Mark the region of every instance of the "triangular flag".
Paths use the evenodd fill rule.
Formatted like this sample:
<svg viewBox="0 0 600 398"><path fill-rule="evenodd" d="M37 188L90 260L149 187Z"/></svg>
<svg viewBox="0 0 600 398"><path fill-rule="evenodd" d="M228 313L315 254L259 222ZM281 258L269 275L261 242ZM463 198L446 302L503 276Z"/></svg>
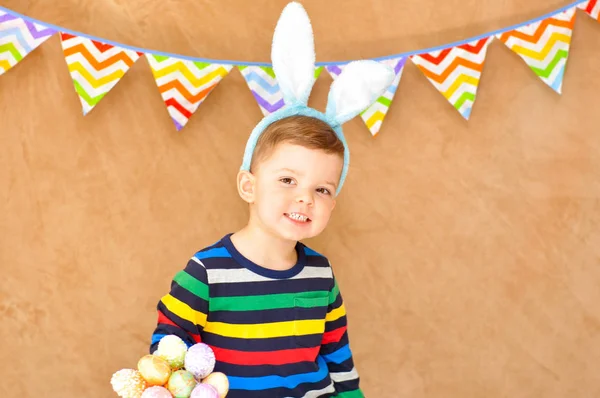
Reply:
<svg viewBox="0 0 600 398"><path fill-rule="evenodd" d="M581 9L590 16L597 21L600 22L600 1L596 0L590 0L587 2L582 3L577 7Z"/></svg>
<svg viewBox="0 0 600 398"><path fill-rule="evenodd" d="M476 95L488 48L492 38L488 37L458 46L423 54L416 54L411 57L412 62L421 70L428 79L460 113L465 119L469 119Z"/></svg>
<svg viewBox="0 0 600 398"><path fill-rule="evenodd" d="M402 57L379 61L383 64L387 65L395 71L395 78L384 94L374 103L371 106L361 113L361 117L373 136L377 135L379 132L384 119L390 107L401 78L404 65L405 66L406 58ZM345 65L328 65L326 68L334 80L341 74Z"/></svg>
<svg viewBox="0 0 600 398"><path fill-rule="evenodd" d="M178 131L184 127L200 105L217 85L232 69L234 65L201 62L154 54L145 54L164 102L171 117Z"/></svg>
<svg viewBox="0 0 600 398"><path fill-rule="evenodd" d="M84 115L88 114L111 89L115 86L142 54L138 52L99 42L94 40L65 33L60 33L63 51L76 92L78 93Z"/></svg>
<svg viewBox="0 0 600 398"><path fill-rule="evenodd" d="M323 69L323 67L321 66L317 66L315 69L315 79L316 81L319 77Z"/></svg>
<svg viewBox="0 0 600 398"><path fill-rule="evenodd" d="M498 39L514 52L522 58L525 62L535 73L544 82L558 93L562 92L563 77L567 61L572 32L574 24L576 7L572 7L564 11L537 22L532 23L511 31L497 35Z"/></svg>
<svg viewBox="0 0 600 398"><path fill-rule="evenodd" d="M30 22L21 18L0 10L0 76L13 67L26 56L53 35L58 32L43 25Z"/></svg>
<svg viewBox="0 0 600 398"><path fill-rule="evenodd" d="M273 70L272 66L244 66L240 65L238 68L243 76L248 86L256 100L264 116L266 116L280 109L284 106L283 96ZM323 67L315 67L315 80L319 77Z"/></svg>

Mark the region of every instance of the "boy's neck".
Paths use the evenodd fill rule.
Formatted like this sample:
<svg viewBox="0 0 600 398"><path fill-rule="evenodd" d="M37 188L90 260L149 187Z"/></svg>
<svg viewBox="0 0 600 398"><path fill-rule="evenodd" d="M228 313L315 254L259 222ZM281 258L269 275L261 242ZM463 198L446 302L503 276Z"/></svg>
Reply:
<svg viewBox="0 0 600 398"><path fill-rule="evenodd" d="M297 242L278 238L258 227L248 224L248 225L232 235L231 240L236 249L247 259L264 268L275 270L286 270L292 268L297 262L297 254L295 249Z"/></svg>

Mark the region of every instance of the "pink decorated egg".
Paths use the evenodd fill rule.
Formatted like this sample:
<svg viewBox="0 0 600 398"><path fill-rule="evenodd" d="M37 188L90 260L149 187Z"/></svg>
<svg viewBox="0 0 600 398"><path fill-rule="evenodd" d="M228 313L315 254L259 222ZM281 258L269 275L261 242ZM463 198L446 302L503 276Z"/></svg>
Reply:
<svg viewBox="0 0 600 398"><path fill-rule="evenodd" d="M188 349L185 358L185 369L193 374L198 379L206 378L214 369L216 360L213 350L207 345L203 343L197 343Z"/></svg>
<svg viewBox="0 0 600 398"><path fill-rule="evenodd" d="M126 398L140 398L147 386L146 382L138 371L133 369L123 369L114 373L111 378L111 384L113 389L119 397Z"/></svg>
<svg viewBox="0 0 600 398"><path fill-rule="evenodd" d="M170 392L166 388L159 386L152 386L144 391L141 397L142 398L172 398L172 396Z"/></svg>
<svg viewBox="0 0 600 398"><path fill-rule="evenodd" d="M219 396L217 389L211 385L207 384L198 384L194 389L191 394L190 398L218 398Z"/></svg>
<svg viewBox="0 0 600 398"><path fill-rule="evenodd" d="M224 373L218 372L214 372L201 381L202 383L212 385L218 392L220 398L225 398L229 390L229 382L227 377Z"/></svg>

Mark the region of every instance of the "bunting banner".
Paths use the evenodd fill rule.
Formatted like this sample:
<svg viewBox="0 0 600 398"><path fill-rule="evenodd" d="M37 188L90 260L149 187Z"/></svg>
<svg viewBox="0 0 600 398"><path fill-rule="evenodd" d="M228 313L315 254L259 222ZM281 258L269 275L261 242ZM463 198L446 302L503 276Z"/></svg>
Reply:
<svg viewBox="0 0 600 398"><path fill-rule="evenodd" d="M284 106L283 94L281 91L272 67L268 66L248 66L240 65L238 67L248 86L258 104L264 117L278 110ZM323 67L315 67L315 80L319 77Z"/></svg>
<svg viewBox="0 0 600 398"><path fill-rule="evenodd" d="M598 0L590 0L588 1L580 4L579 7L581 9L590 16L597 21L600 22L600 1Z"/></svg>
<svg viewBox="0 0 600 398"><path fill-rule="evenodd" d="M373 136L377 135L380 129L384 119L390 107L401 78L402 73L406 60L404 57L380 61L394 70L396 76L392 83L381 97L372 105L369 108L362 112L360 116ZM325 67L333 79L337 78L341 73L345 65L332 65Z"/></svg>
<svg viewBox="0 0 600 398"><path fill-rule="evenodd" d="M490 37L478 40L458 46L423 54L419 54L412 56L411 60L424 74L428 79L459 112L465 119L469 119L474 102L476 98L476 94L483 68L488 46L491 41Z"/></svg>
<svg viewBox="0 0 600 398"><path fill-rule="evenodd" d="M524 60L540 79L558 93L562 92L563 77L569 53L569 47L577 9L573 7L565 11L556 14L551 17L495 36Z"/></svg>
<svg viewBox="0 0 600 398"><path fill-rule="evenodd" d="M0 8L0 76L13 67L35 49L49 38L56 33L56 31L43 25L24 19Z"/></svg>
<svg viewBox="0 0 600 398"><path fill-rule="evenodd" d="M216 86L236 67L259 106L261 113L266 116L284 106L283 97L271 64L192 57L143 49L80 33L31 18L0 6L0 77L55 34L59 36L66 63L85 115L89 113L109 91L113 89L140 57L146 58L162 99L177 131L182 130L199 107ZM460 114L465 121L470 119L479 88L489 45L496 39L521 58L540 80L561 95L573 30L578 9L600 23L600 0L578 0L552 12L525 22L474 37L432 48L372 58L393 68L396 74L394 81L383 95L360 115L372 136L379 135L395 98L406 62L410 61L422 72L424 76ZM324 68L335 80L350 60L338 62L316 62L315 80Z"/></svg>
<svg viewBox="0 0 600 398"><path fill-rule="evenodd" d="M142 53L124 49L111 45L61 32L61 41L64 54L73 83L82 105L84 115L93 109L98 103L120 80L134 63L138 60Z"/></svg>
<svg viewBox="0 0 600 398"><path fill-rule="evenodd" d="M152 54L145 54L149 63L160 93L171 117L178 131L184 127L200 105L221 80L230 72L233 66L229 65L191 61L178 58Z"/></svg>

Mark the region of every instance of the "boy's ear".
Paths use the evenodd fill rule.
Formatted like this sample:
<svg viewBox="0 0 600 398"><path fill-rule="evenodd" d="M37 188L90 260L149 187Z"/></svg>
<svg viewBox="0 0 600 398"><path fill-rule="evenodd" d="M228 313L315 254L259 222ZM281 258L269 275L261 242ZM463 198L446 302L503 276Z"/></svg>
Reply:
<svg viewBox="0 0 600 398"><path fill-rule="evenodd" d="M244 170L239 170L237 177L237 186L238 192L241 198L249 204L254 203L255 199L255 176L251 172Z"/></svg>

